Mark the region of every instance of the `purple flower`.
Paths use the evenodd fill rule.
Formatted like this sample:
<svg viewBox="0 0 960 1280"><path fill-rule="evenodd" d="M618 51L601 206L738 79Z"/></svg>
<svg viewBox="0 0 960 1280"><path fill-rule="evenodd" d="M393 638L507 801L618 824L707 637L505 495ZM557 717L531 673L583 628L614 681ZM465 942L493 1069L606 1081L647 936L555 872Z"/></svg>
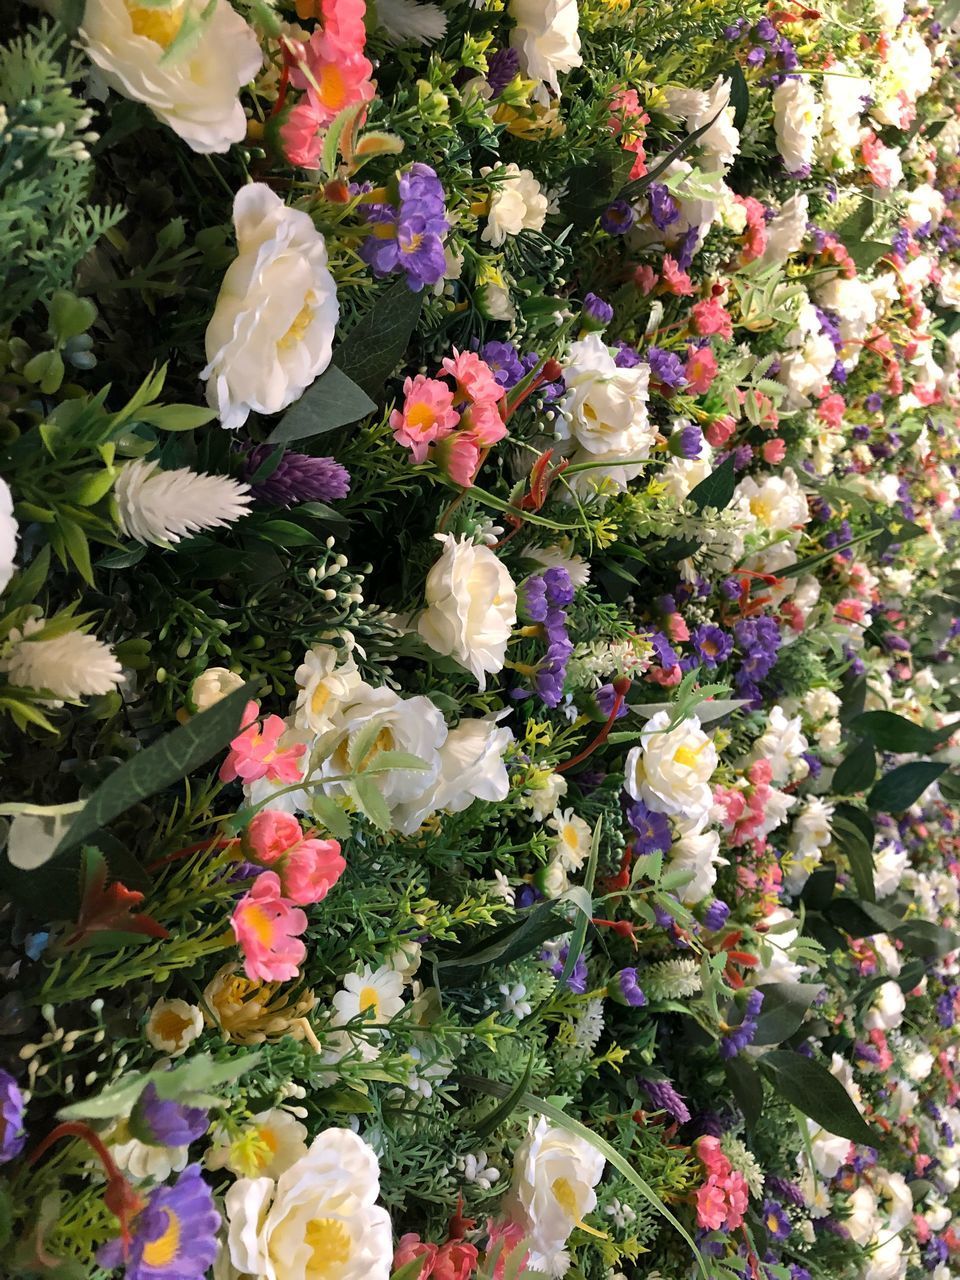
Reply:
<svg viewBox="0 0 960 1280"><path fill-rule="evenodd" d="M218 1248L217 1237L222 1218L214 1205L212 1193L202 1178L198 1163L186 1166L174 1185L161 1185L150 1191L146 1205L136 1218L129 1255L124 1260L122 1243L119 1238L110 1242L98 1252L97 1262L110 1271L125 1264L125 1280L202 1280L215 1260Z"/></svg>
<svg viewBox="0 0 960 1280"><path fill-rule="evenodd" d="M764 1226L769 1237L774 1240L784 1240L789 1236L791 1229L791 1223L782 1206L776 1201L769 1199L764 1202L762 1215Z"/></svg>
<svg viewBox="0 0 960 1280"><path fill-rule="evenodd" d="M511 47L505 47L492 54L487 61L487 81L492 91L494 96L498 96L516 77L520 70L520 63L518 51Z"/></svg>
<svg viewBox="0 0 960 1280"><path fill-rule="evenodd" d="M624 235L630 230L636 220L636 215L631 205L625 199L618 199L606 208L600 219L602 228L609 234L618 235Z"/></svg>
<svg viewBox="0 0 960 1280"><path fill-rule="evenodd" d="M160 1099L155 1084L149 1083L138 1098L130 1116L129 1125L131 1133L139 1140L150 1145L175 1147L188 1145L206 1132L209 1124L208 1112L205 1108L191 1106L172 1099Z"/></svg>
<svg viewBox="0 0 960 1280"><path fill-rule="evenodd" d="M739 581L735 578L729 578L722 581L720 585L720 592L727 600L734 600L738 599L741 593L741 586Z"/></svg>
<svg viewBox="0 0 960 1280"><path fill-rule="evenodd" d="M612 683L606 683L597 690L594 696L598 708L605 717L609 718L619 695L615 689ZM628 714L628 708L625 702L622 702L615 718L619 719ZM582 773L577 779L582 787Z"/></svg>
<svg viewBox="0 0 960 1280"><path fill-rule="evenodd" d="M616 366L620 368L634 368L642 363L642 358L637 350L621 340L617 344L618 349L614 359Z"/></svg>
<svg viewBox="0 0 960 1280"><path fill-rule="evenodd" d="M588 971L585 959L581 953L577 958L572 971L566 981L567 987L576 994L584 994L587 989ZM541 955L541 959L546 962L552 975L559 980L562 976L569 953L569 948L565 943L556 956L550 951L544 951Z"/></svg>
<svg viewBox="0 0 960 1280"><path fill-rule="evenodd" d="M249 451L245 464L244 479L251 487L251 493L256 500L287 508L299 502L329 502L344 498L350 490L350 477L348 471L331 457L317 457L289 450L283 451L276 466L260 481L255 481L256 474L278 450L276 446L264 443L256 446Z"/></svg>
<svg viewBox="0 0 960 1280"><path fill-rule="evenodd" d="M666 815L650 809L642 800L630 800L626 808L627 820L636 834L634 849L638 856L658 852L667 853L672 845L672 837L669 821Z"/></svg>
<svg viewBox="0 0 960 1280"><path fill-rule="evenodd" d="M759 20L754 29L754 36L765 43L772 43L778 39L779 34L774 24L768 18L764 17Z"/></svg>
<svg viewBox="0 0 960 1280"><path fill-rule="evenodd" d="M727 1028L726 1033L721 1040L719 1049L720 1057L726 1060L735 1057L752 1043L758 1028L757 1019L762 1006L764 997L761 991L754 989L749 992L746 1000L743 1018L739 1025Z"/></svg>
<svg viewBox="0 0 960 1280"><path fill-rule="evenodd" d="M691 638L698 655L709 669L714 669L729 657L734 647L733 637L715 625L703 624L694 631Z"/></svg>
<svg viewBox="0 0 960 1280"><path fill-rule="evenodd" d="M715 899L704 913L703 922L706 928L714 932L720 930L725 924L730 915L730 908L727 903L719 899Z"/></svg>
<svg viewBox="0 0 960 1280"><path fill-rule="evenodd" d="M525 370L515 346L508 342L492 340L480 348L479 354L491 369L497 382L506 389L510 389L522 380L525 374Z"/></svg>
<svg viewBox="0 0 960 1280"><path fill-rule="evenodd" d="M659 230L665 231L671 224L679 219L680 214L679 207L669 192L668 188L662 183L653 183L647 192L651 219Z"/></svg>
<svg viewBox="0 0 960 1280"><path fill-rule="evenodd" d="M533 621L541 623L548 643L547 653L537 666L533 679L538 694L547 707L556 707L562 699L567 663L574 648L567 634L565 606L573 602L574 590L568 571L560 567L552 567L543 574L529 578L523 586L523 600L526 613Z"/></svg>
<svg viewBox="0 0 960 1280"><path fill-rule="evenodd" d="M649 636L655 656L662 667L671 668L677 665L679 659L669 640L664 633L658 631Z"/></svg>
<svg viewBox="0 0 960 1280"><path fill-rule="evenodd" d="M443 188L434 170L426 164L415 162L404 171L398 182L399 206L387 204L362 205L368 221L377 227L360 245L359 254L377 276L388 276L398 269L404 271L409 287L416 293L442 279L445 268L443 238L449 229L445 208Z"/></svg>
<svg viewBox="0 0 960 1280"><path fill-rule="evenodd" d="M654 1109L666 1111L680 1124L685 1124L690 1121L691 1115L684 1099L670 1081L641 1079L639 1083L649 1098Z"/></svg>
<svg viewBox="0 0 960 1280"><path fill-rule="evenodd" d="M602 329L611 322L614 316L614 308L607 302L592 292L588 292L584 300L582 322L585 328L596 330Z"/></svg>
<svg viewBox="0 0 960 1280"><path fill-rule="evenodd" d="M637 981L637 972L635 968L625 968L616 973L607 993L617 1002L636 1008L643 1007L648 1003L647 998Z"/></svg>
<svg viewBox="0 0 960 1280"><path fill-rule="evenodd" d="M693 226L682 236L676 255L677 264L680 270L686 272L689 268L699 243L700 231L699 226Z"/></svg>
<svg viewBox="0 0 960 1280"><path fill-rule="evenodd" d="M5 1070L0 1069L0 1163L6 1163L19 1155L25 1145L26 1137L23 1121L25 1105L22 1093L13 1076Z"/></svg>

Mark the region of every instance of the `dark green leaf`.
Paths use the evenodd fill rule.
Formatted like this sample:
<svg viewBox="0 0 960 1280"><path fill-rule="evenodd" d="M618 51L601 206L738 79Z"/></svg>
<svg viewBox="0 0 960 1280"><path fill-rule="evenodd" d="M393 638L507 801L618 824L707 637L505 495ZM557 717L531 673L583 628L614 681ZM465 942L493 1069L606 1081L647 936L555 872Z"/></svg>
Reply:
<svg viewBox="0 0 960 1280"><path fill-rule="evenodd" d="M719 111L714 117L690 133L677 144L656 164L654 168L622 190L620 194L622 198L633 200L642 194L669 168L673 161L679 159L692 150L701 137L715 124L721 113Z"/></svg>
<svg viewBox="0 0 960 1280"><path fill-rule="evenodd" d="M573 166L566 174L566 188L568 193L563 202L562 208L563 214L577 228L587 228L594 223L604 208L616 198L629 176L635 157L632 152L618 150L608 155L602 155L585 164Z"/></svg>
<svg viewBox="0 0 960 1280"><path fill-rule="evenodd" d="M839 794L850 794L866 790L873 782L876 775L876 755L873 745L868 741L862 741L850 751L837 768L833 779L833 790Z"/></svg>
<svg viewBox="0 0 960 1280"><path fill-rule="evenodd" d="M462 971L495 963L501 968L528 955L546 942L571 931L572 924L557 912L553 903L543 902L523 914L521 918L501 926L489 933L474 946L457 952L441 960L437 966L448 985L457 985Z"/></svg>
<svg viewBox="0 0 960 1280"><path fill-rule="evenodd" d="M599 849L602 826L602 818L598 818L592 834L592 844L582 888L585 895L590 904L590 910L579 910L561 975L561 983L565 983L572 974L583 949L586 937L587 927L593 914L591 897L593 890L599 854Z"/></svg>
<svg viewBox="0 0 960 1280"><path fill-rule="evenodd" d="M947 768L946 764L927 761L919 761L897 767L879 779L867 796L867 803L870 808L894 814L903 812L919 799L923 793Z"/></svg>
<svg viewBox="0 0 960 1280"><path fill-rule="evenodd" d="M54 859L75 847L139 801L176 782L204 764L236 735L240 727L245 707L257 687L250 682L139 753L115 770L90 797L54 853Z"/></svg>
<svg viewBox="0 0 960 1280"><path fill-rule="evenodd" d="M876 899L874 880L874 865L872 851L872 843L867 841L860 827L835 813L832 820L832 831L834 839L846 857L855 881L858 893L863 900L873 903Z"/></svg>
<svg viewBox="0 0 960 1280"><path fill-rule="evenodd" d="M868 240L861 240L848 243L846 247L858 270L864 270L870 267L880 258L891 251L891 245L884 242Z"/></svg>
<svg viewBox="0 0 960 1280"><path fill-rule="evenodd" d="M524 1073L514 1089L493 1110L483 1117L473 1128L478 1140L483 1140L496 1131L510 1116L520 1103L531 1078L535 1055L535 1047L531 1047Z"/></svg>
<svg viewBox="0 0 960 1280"><path fill-rule="evenodd" d="M832 863L818 868L812 873L804 886L800 896L805 906L810 910L822 910L830 901L833 895L837 877L836 868Z"/></svg>
<svg viewBox="0 0 960 1280"><path fill-rule="evenodd" d="M749 89L742 69L739 63L735 62L722 72L724 77L730 80L730 105L734 110L734 127L739 131L743 130L749 115Z"/></svg>
<svg viewBox="0 0 960 1280"><path fill-rule="evenodd" d="M268 438L268 443L282 443L304 439L325 433L364 417L376 410L376 405L369 395L338 367L336 363L332 363L322 375L314 381L301 397L282 417Z"/></svg>
<svg viewBox="0 0 960 1280"><path fill-rule="evenodd" d="M931 922L920 920L909 920L890 932L898 940L909 950L919 957L936 958L960 948L960 936L950 930Z"/></svg>
<svg viewBox="0 0 960 1280"><path fill-rule="evenodd" d="M762 1080L755 1067L743 1057L734 1057L725 1062L725 1072L730 1089L743 1116L748 1133L754 1129L762 1111L763 1099L763 1089Z"/></svg>
<svg viewBox="0 0 960 1280"><path fill-rule="evenodd" d="M807 1010L824 988L821 984L792 982L760 986L758 990L763 993L764 999L758 1021L758 1029L753 1042L758 1045L772 1045L779 1044L793 1034L800 1026Z"/></svg>
<svg viewBox="0 0 960 1280"><path fill-rule="evenodd" d="M893 712L879 710L861 713L851 721L851 727L856 733L868 738L881 750L900 753L933 751L960 727L960 722L955 721L938 729L926 729Z"/></svg>
<svg viewBox="0 0 960 1280"><path fill-rule="evenodd" d="M351 330L332 356L332 366L337 368L370 397L378 397L386 380L401 362L420 315L422 295L409 290L405 277L401 277L375 300L372 307Z"/></svg>
<svg viewBox="0 0 960 1280"><path fill-rule="evenodd" d="M899 926L901 919L886 909L870 902L863 902L851 897L840 897L835 899L824 908L824 915L832 922L854 937L868 937L880 932L889 932Z"/></svg>
<svg viewBox="0 0 960 1280"><path fill-rule="evenodd" d="M759 1059L760 1068L778 1094L828 1132L866 1146L876 1146L880 1135L869 1128L841 1083L820 1063L788 1050L772 1050Z"/></svg>
<svg viewBox="0 0 960 1280"><path fill-rule="evenodd" d="M707 509L724 510L732 500L736 485L733 456L732 455L693 488L688 496L688 500L700 511Z"/></svg>

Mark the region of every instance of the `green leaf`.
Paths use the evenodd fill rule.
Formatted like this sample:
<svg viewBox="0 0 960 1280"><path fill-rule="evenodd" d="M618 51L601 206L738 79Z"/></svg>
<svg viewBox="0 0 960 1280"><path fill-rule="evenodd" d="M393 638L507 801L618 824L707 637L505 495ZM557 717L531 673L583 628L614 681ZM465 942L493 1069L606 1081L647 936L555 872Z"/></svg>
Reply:
<svg viewBox="0 0 960 1280"><path fill-rule="evenodd" d="M802 1024L807 1010L824 989L822 984L794 982L786 982L760 986L764 999L758 1021L758 1028L753 1043L759 1045L776 1045L791 1036Z"/></svg>
<svg viewBox="0 0 960 1280"><path fill-rule="evenodd" d="M348 744L347 760L349 768L354 771L361 769L372 751L383 726L378 718L371 718Z"/></svg>
<svg viewBox="0 0 960 1280"><path fill-rule="evenodd" d="M879 749L896 753L921 752L932 752L960 728L960 720L936 729L926 729L893 712L879 710L862 713L853 719L850 726L855 732L870 739Z"/></svg>
<svg viewBox="0 0 960 1280"><path fill-rule="evenodd" d="M343 840L350 838L352 830L349 818L332 797L314 793L311 797L311 811L318 822L336 839Z"/></svg>
<svg viewBox="0 0 960 1280"><path fill-rule="evenodd" d="M133 805L178 781L205 763L234 737L241 727L244 710L256 687L255 682L250 682L131 758L114 771L89 797L84 808L64 836L53 855L54 859L76 847Z"/></svg>
<svg viewBox="0 0 960 1280"><path fill-rule="evenodd" d="M748 1133L752 1132L761 1114L763 1102L763 1091L762 1080L755 1067L743 1057L735 1057L725 1062L725 1072L730 1090L743 1116Z"/></svg>
<svg viewBox="0 0 960 1280"><path fill-rule="evenodd" d="M640 178L631 183L620 193L621 197L630 200L635 199L649 188L670 166L674 160L679 159L692 150L700 138L711 129L722 113L718 112L714 117L690 133L677 144L650 170Z"/></svg>
<svg viewBox="0 0 960 1280"><path fill-rule="evenodd" d="M695 506L698 512L708 509L724 510L732 501L736 486L733 455L732 455L694 487L688 496L688 500Z"/></svg>
<svg viewBox="0 0 960 1280"><path fill-rule="evenodd" d="M921 920L909 920L891 931L891 935L903 943L905 947L916 955L922 957L938 958L952 951L960 948L960 936L956 933L932 922Z"/></svg>
<svg viewBox="0 0 960 1280"><path fill-rule="evenodd" d="M801 900L808 909L814 911L821 910L831 901L836 883L836 868L832 863L818 868L812 873L801 891Z"/></svg>
<svg viewBox="0 0 960 1280"><path fill-rule="evenodd" d="M411 292L405 278L401 277L376 299L372 307L350 331L333 355L332 364L372 398L378 396L387 378L394 372L404 355L419 318L423 294Z"/></svg>
<svg viewBox="0 0 960 1280"><path fill-rule="evenodd" d="M81 526L66 516L57 514L57 527L62 537L66 552L84 580L92 586L94 581L88 539Z"/></svg>
<svg viewBox="0 0 960 1280"><path fill-rule="evenodd" d="M946 764L927 761L919 761L897 767L879 779L867 796L867 803L870 808L894 814L903 812L919 799L923 793L947 768Z"/></svg>
<svg viewBox="0 0 960 1280"><path fill-rule="evenodd" d="M61 344L86 332L93 324L97 315L97 309L91 301L64 290L58 290L53 295L48 305L51 332Z"/></svg>
<svg viewBox="0 0 960 1280"><path fill-rule="evenodd" d="M339 144L344 132L352 133L361 113L366 110L366 103L360 102L349 105L338 113L328 126L321 155L321 169L326 176L333 177L337 170Z"/></svg>
<svg viewBox="0 0 960 1280"><path fill-rule="evenodd" d="M872 843L867 841L860 827L835 813L831 823L834 839L846 857L853 875L857 890L861 898L872 903L876 901L876 895L874 881L874 864L872 852Z"/></svg>
<svg viewBox="0 0 960 1280"><path fill-rule="evenodd" d="M169 1068L158 1068L150 1071L125 1075L119 1082L104 1089L98 1095L66 1106L57 1113L62 1120L107 1120L126 1113L134 1104L147 1084L153 1084L159 1097L164 1100L208 1095L213 1088L234 1081L257 1065L263 1056L259 1050L227 1061L216 1061L207 1053L200 1053Z"/></svg>
<svg viewBox="0 0 960 1280"><path fill-rule="evenodd" d="M528 955L546 942L571 931L573 925L556 911L555 903L541 902L520 917L493 930L472 947L465 948L439 961L436 967L449 985L455 986L467 976L466 971L496 963L500 969Z"/></svg>
<svg viewBox="0 0 960 1280"><path fill-rule="evenodd" d="M581 905L569 944L567 956L563 966L560 982L564 984L574 971L577 962L583 950L588 925L593 914L592 903L592 895L599 854L600 839L602 828L602 817L598 817L592 836L591 849L582 887L587 902Z"/></svg>
<svg viewBox="0 0 960 1280"><path fill-rule="evenodd" d="M358 802L367 818L381 830L389 830L391 825L391 816L389 808L380 791L375 779L362 774L353 780L352 785Z"/></svg>
<svg viewBox="0 0 960 1280"><path fill-rule="evenodd" d="M749 115L749 89L742 69L739 63L735 62L721 72L723 76L730 80L730 105L734 110L734 126L738 131L742 131Z"/></svg>
<svg viewBox="0 0 960 1280"><path fill-rule="evenodd" d="M600 215L604 208L614 200L628 178L635 158L632 152L618 151L598 156L587 163L573 166L564 176L567 193L562 205L563 215L578 229L589 228Z"/></svg>
<svg viewBox="0 0 960 1280"><path fill-rule="evenodd" d="M851 794L866 790L872 784L876 774L876 755L873 745L868 741L862 741L850 751L837 768L833 779L833 790L839 794Z"/></svg>
<svg viewBox="0 0 960 1280"><path fill-rule="evenodd" d="M365 772L372 774L380 773L395 769L425 771L430 769L430 764L412 753L392 750L378 752Z"/></svg>
<svg viewBox="0 0 960 1280"><path fill-rule="evenodd" d="M478 1140L482 1141L495 1132L512 1114L519 1105L531 1078L536 1052L535 1047L531 1047L524 1072L513 1091L504 1098L502 1102L472 1127Z"/></svg>
<svg viewBox="0 0 960 1280"><path fill-rule="evenodd" d="M859 271L865 270L874 264L880 258L891 251L892 246L888 243L870 240L852 241L845 246Z"/></svg>
<svg viewBox="0 0 960 1280"><path fill-rule="evenodd" d="M140 421L164 431L179 432L196 429L208 423L216 417L215 411L202 407L183 404L174 404L166 406L151 406L141 411L138 416Z"/></svg>
<svg viewBox="0 0 960 1280"><path fill-rule="evenodd" d="M788 1050L771 1050L759 1059L760 1069L779 1095L828 1132L862 1145L877 1146L880 1135L868 1126L841 1083L820 1063Z"/></svg>
<svg viewBox="0 0 960 1280"><path fill-rule="evenodd" d="M824 908L824 914L828 920L854 937L868 937L880 932L889 933L900 925L900 918L885 908L869 902L843 896L835 899Z"/></svg>
<svg viewBox="0 0 960 1280"><path fill-rule="evenodd" d="M309 438L331 431L365 417L376 409L376 404L365 391L335 363L331 363L325 372L311 384L297 402L287 410L267 439L268 444L281 443Z"/></svg>

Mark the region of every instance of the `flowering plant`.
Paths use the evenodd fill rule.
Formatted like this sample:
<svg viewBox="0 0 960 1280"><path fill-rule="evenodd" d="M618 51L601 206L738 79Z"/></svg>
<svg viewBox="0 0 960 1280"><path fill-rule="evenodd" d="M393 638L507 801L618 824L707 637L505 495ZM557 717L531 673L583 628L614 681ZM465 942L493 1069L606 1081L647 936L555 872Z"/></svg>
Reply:
<svg viewBox="0 0 960 1280"><path fill-rule="evenodd" d="M960 413L960 120L956 10L890 0L820 9L728 0L203 0L74 0L14 7L0 53L0 716L4 786L0 804L0 1270L4 1276L165 1280L510 1280L524 1274L589 1280L914 1280L960 1276L960 966L958 440Z"/></svg>

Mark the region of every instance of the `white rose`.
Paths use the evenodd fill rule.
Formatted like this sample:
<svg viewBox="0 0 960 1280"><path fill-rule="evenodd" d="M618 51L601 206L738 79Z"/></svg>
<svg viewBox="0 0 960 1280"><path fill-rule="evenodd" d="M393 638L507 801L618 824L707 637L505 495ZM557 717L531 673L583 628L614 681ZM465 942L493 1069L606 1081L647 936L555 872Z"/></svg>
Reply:
<svg viewBox="0 0 960 1280"><path fill-rule="evenodd" d="M419 819L407 831L406 818L419 810L418 802L432 792L440 771L440 749L448 734L442 714L428 698L419 695L405 700L387 686L376 688L361 683L354 697L338 716L335 728L321 740L316 749L327 752L318 772L311 776L325 794L355 796L352 783L331 780L351 772L350 754L360 735L373 735L363 757L354 763L361 773L373 766L380 753L398 751L414 755L426 766L421 769L387 769L374 775L377 790L391 812L392 822L407 835L419 825Z"/></svg>
<svg viewBox="0 0 960 1280"><path fill-rule="evenodd" d="M882 899L893 893L899 885L909 862L909 856L905 848L887 840L876 851L874 857L874 879L877 898Z"/></svg>
<svg viewBox="0 0 960 1280"><path fill-rule="evenodd" d="M619 368L612 353L599 334L593 333L571 345L564 374L566 392L560 404L560 410L570 433L580 447L591 454L601 454L613 449L625 450L633 432L638 426L649 439L642 456L647 457L654 436L647 419L649 368L645 363L632 368Z"/></svg>
<svg viewBox="0 0 960 1280"><path fill-rule="evenodd" d="M668 732L669 713L661 710L648 721L641 736L641 744L629 751L625 765L625 789L632 798L641 800L652 810L682 816L692 822L708 815L712 804L712 796L709 781L717 766L718 756L712 741L702 730L698 717L692 716Z"/></svg>
<svg viewBox="0 0 960 1280"><path fill-rule="evenodd" d="M507 644L516 621L517 593L511 577L496 555L488 547L473 544L466 536L436 535L443 544L441 556L431 569L426 580L427 609L419 618L418 629L424 641L438 654L451 656L474 675L481 690L485 688L486 674L499 672L503 668Z"/></svg>
<svg viewBox="0 0 960 1280"><path fill-rule="evenodd" d="M841 338L844 344L840 356L846 368L851 369L858 363L863 341L874 326L878 313L878 303L875 295L867 283L858 278L849 279L838 276L817 290L817 301L820 306L836 314Z"/></svg>
<svg viewBox="0 0 960 1280"><path fill-rule="evenodd" d="M810 720L817 722L836 716L841 706L841 700L833 691L823 687L817 687L808 691L803 697L802 702L803 711Z"/></svg>
<svg viewBox="0 0 960 1280"><path fill-rule="evenodd" d="M740 481L734 494L734 502L748 509L762 528L770 533L776 533L804 525L810 520L806 497L792 468L787 467L781 475L766 475L759 478L747 477Z"/></svg>
<svg viewBox="0 0 960 1280"><path fill-rule="evenodd" d="M767 240L761 260L762 265L783 264L801 246L805 237L808 219L808 196L804 193L791 196L767 225Z"/></svg>
<svg viewBox="0 0 960 1280"><path fill-rule="evenodd" d="M704 440L701 456L691 459L671 457L660 474L659 479L664 488L664 492L681 504L692 490L713 471L712 458L712 449Z"/></svg>
<svg viewBox="0 0 960 1280"><path fill-rule="evenodd" d="M546 83L558 97L560 93L558 76L582 65L578 28L579 16L577 0L511 0L509 11L515 25L510 40L511 46L517 49L527 76Z"/></svg>
<svg viewBox="0 0 960 1280"><path fill-rule="evenodd" d="M194 679L189 689L188 700L189 709L195 713L202 712L243 686L244 680L242 676L222 667L211 667Z"/></svg>
<svg viewBox="0 0 960 1280"><path fill-rule="evenodd" d="M500 247L508 236L514 236L524 229L539 231L543 227L548 207L548 201L535 177L529 169L521 169L512 162L499 171L491 198L487 224L480 238L493 247ZM488 167L481 168L481 177L493 171Z"/></svg>
<svg viewBox="0 0 960 1280"><path fill-rule="evenodd" d="M889 981L882 984L875 994L873 1002L864 1019L864 1025L867 1030L880 1029L886 1031L895 1029L901 1025L906 1003L905 996L897 982Z"/></svg>
<svg viewBox="0 0 960 1280"><path fill-rule="evenodd" d="M844 1219L844 1225L855 1243L861 1246L868 1244L875 1236L879 1223L877 1198L870 1186L862 1185L852 1193L848 1204L849 1216Z"/></svg>
<svg viewBox="0 0 960 1280"><path fill-rule="evenodd" d="M929 1076L933 1068L934 1062L933 1054L927 1050L919 1050L907 1057L904 1063L906 1074L914 1081L923 1081Z"/></svg>
<svg viewBox="0 0 960 1280"><path fill-rule="evenodd" d="M434 787L417 801L398 810L397 816L404 829L415 829L429 812L444 811L451 814L462 812L477 798L491 803L504 800L509 792L509 782L503 755L515 740L510 728L498 727L497 720L510 713L505 711L496 716L464 719L449 732L440 749L440 771Z"/></svg>
<svg viewBox="0 0 960 1280"><path fill-rule="evenodd" d="M782 707L776 705L770 710L766 729L753 748L752 759L769 761L772 769L772 780L775 785L782 785L795 778L802 755L808 748L808 743L801 730L801 720L799 716L788 718ZM803 776L808 772L804 768Z"/></svg>
<svg viewBox="0 0 960 1280"><path fill-rule="evenodd" d="M246 117L237 93L255 77L264 59L255 33L226 0L215 0L210 18L199 21L207 7L206 0L183 0L168 7L140 7L125 0L87 0L79 33L88 54L112 89L145 104L197 153L222 153L246 135ZM187 20L198 24L188 46L168 59L166 52Z"/></svg>
<svg viewBox="0 0 960 1280"><path fill-rule="evenodd" d="M391 1222L387 1211L375 1203L379 1193L379 1167L374 1151L358 1136L347 1129L328 1129L316 1137L305 1155L290 1166L276 1182L268 1177L238 1179L225 1195L230 1261L240 1272L266 1280L311 1280L321 1271L327 1275L335 1265L336 1280L389 1280L393 1254Z"/></svg>
<svg viewBox="0 0 960 1280"><path fill-rule="evenodd" d="M852 67L844 63L838 63L824 72L822 80L823 117L819 148L822 158L842 170L848 170L854 166L854 152L860 140L860 123L865 101L872 91L870 82L856 73Z"/></svg>
<svg viewBox="0 0 960 1280"><path fill-rule="evenodd" d="M495 282L488 282L477 291L477 304L480 311L486 318L496 321L512 322L516 317L516 310L512 302L509 290L505 285Z"/></svg>
<svg viewBox="0 0 960 1280"><path fill-rule="evenodd" d="M295 707L294 722L298 727L306 728L319 735L327 733L335 726L336 718L342 708L349 703L363 682L353 657L330 645L317 645L306 652L302 664L296 669L295 680L299 687Z"/></svg>
<svg viewBox="0 0 960 1280"><path fill-rule="evenodd" d="M690 134L712 121L711 127L697 139L697 146L706 154L704 167L708 169L718 166L725 168L732 164L740 150L740 135L733 122L735 113L730 104L731 80L719 75L709 90L690 90L667 88L666 93L670 114L683 121Z"/></svg>
<svg viewBox="0 0 960 1280"><path fill-rule="evenodd" d="M674 871L686 871L692 873L692 879L676 890L681 902L690 906L702 901L716 884L719 866L726 865L726 860L719 856L720 842L719 833L713 830L702 831L694 830L682 835L672 845L669 856L669 870Z"/></svg>
<svg viewBox="0 0 960 1280"><path fill-rule="evenodd" d="M898 1280L905 1272L905 1261L902 1257L903 1243L900 1236L896 1234L885 1234L866 1256L864 1269L860 1273L861 1280Z"/></svg>
<svg viewBox="0 0 960 1280"><path fill-rule="evenodd" d="M943 267L938 293L938 302L943 306L956 309L960 308L960 267L948 264Z"/></svg>
<svg viewBox="0 0 960 1280"><path fill-rule="evenodd" d="M836 355L831 338L823 331L814 306L807 301L799 310L797 327L786 336L790 349L782 354L778 378L788 389L786 405L791 409L807 407L811 394L820 393L836 361Z"/></svg>
<svg viewBox="0 0 960 1280"><path fill-rule="evenodd" d="M603 1174L605 1160L588 1141L550 1124L542 1117L535 1123L530 1119L528 1133L515 1154L512 1184L506 1207L511 1218L522 1226L530 1252L527 1264L529 1270L559 1275L564 1246L573 1229L596 1207L597 1199L594 1189Z"/></svg>
<svg viewBox="0 0 960 1280"><path fill-rule="evenodd" d="M207 365L200 376L208 381L207 398L227 429L241 427L251 411L274 415L296 401L330 362L333 338L339 314L335 282L328 269L326 244L307 213L287 207L264 183L252 183L240 189L235 197L233 215L239 253L226 272L206 334Z"/></svg>
<svg viewBox="0 0 960 1280"><path fill-rule="evenodd" d="M789 173L796 173L812 165L818 136L822 108L817 99L816 92L809 78L802 76L786 80L775 89L773 94L774 124L778 150Z"/></svg>
<svg viewBox="0 0 960 1280"><path fill-rule="evenodd" d="M19 527L13 513L13 498L9 487L5 480L0 477L0 592L5 590L15 571L14 564Z"/></svg>
<svg viewBox="0 0 960 1280"><path fill-rule="evenodd" d="M929 223L934 228L938 225L945 212L946 204L944 196L929 183L924 183L907 193L906 223L914 231Z"/></svg>

